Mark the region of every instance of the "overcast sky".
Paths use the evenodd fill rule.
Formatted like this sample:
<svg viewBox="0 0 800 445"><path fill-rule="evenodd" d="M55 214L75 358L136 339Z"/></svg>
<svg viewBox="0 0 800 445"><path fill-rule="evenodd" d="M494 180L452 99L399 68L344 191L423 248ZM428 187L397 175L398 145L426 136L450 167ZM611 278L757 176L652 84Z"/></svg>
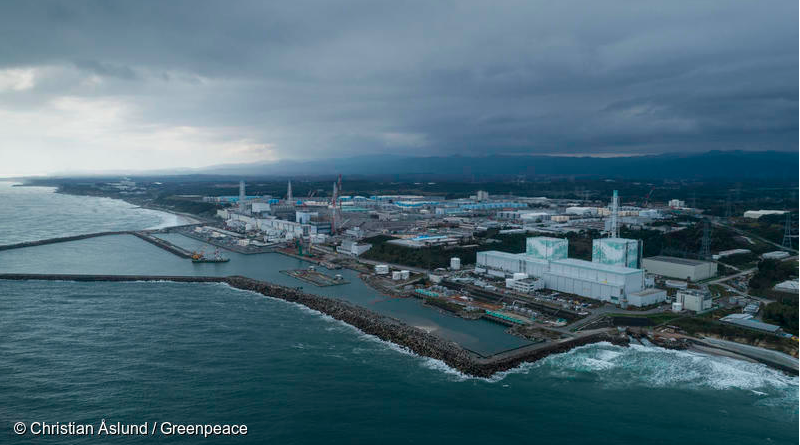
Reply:
<svg viewBox="0 0 800 445"><path fill-rule="evenodd" d="M728 149L797 151L798 144L798 0L758 1L482 1L292 1L276 2L120 1L0 2L0 174L24 174L71 170L171 168L270 160L333 157L387 153L415 155L454 154L623 154Z"/></svg>

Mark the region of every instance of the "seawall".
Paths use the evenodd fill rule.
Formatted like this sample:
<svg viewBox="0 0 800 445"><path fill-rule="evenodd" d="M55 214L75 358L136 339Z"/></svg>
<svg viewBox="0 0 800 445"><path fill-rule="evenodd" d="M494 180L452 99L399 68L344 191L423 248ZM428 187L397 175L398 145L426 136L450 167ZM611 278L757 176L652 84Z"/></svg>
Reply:
<svg viewBox="0 0 800 445"><path fill-rule="evenodd" d="M465 374L478 377L488 377L498 372L506 371L523 363L535 361L552 354L564 352L579 346L604 341L622 345L628 345L627 336L611 332L601 332L555 342L541 343L485 358L479 358L457 344L428 333L398 320L341 300L309 294L296 289L239 276L219 277L112 275L32 274L0 274L0 279L15 280L110 281L164 281L187 282L223 282L235 288L257 292L267 296L301 304L349 324L366 333L407 348L416 354L440 360Z"/></svg>
<svg viewBox="0 0 800 445"><path fill-rule="evenodd" d="M17 243L6 245L0 245L0 251L28 247L65 242L86 239L96 237L111 235L131 234L131 231L110 231L108 232L100 232L53 238L41 240Z"/></svg>

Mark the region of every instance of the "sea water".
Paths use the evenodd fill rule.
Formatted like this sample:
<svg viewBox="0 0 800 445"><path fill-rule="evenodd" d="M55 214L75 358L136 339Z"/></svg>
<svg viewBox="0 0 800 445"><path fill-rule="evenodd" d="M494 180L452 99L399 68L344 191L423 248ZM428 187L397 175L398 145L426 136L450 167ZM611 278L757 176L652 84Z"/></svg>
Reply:
<svg viewBox="0 0 800 445"><path fill-rule="evenodd" d="M760 364L650 346L620 347L604 343L585 346L484 379L470 378L436 360L418 356L305 307L219 284L153 282L101 283L0 281L0 443L92 443L97 437L14 435L14 422L76 422L80 424L166 422L185 424L247 424L247 436L204 439L210 442L253 443L543 443L556 440L566 443L702 443L707 444L798 443L798 379ZM196 267L133 237L121 235L0 252L0 272L81 273L141 273L224 274L241 269L248 274L290 285L291 278L279 273L278 268L303 267L303 262L277 255L251 256L252 260ZM27 205L27 223L0 200L0 230L6 243L32 239L28 229L35 225L37 239L102 230L142 228L162 223L119 201L108 205L137 216L119 218L92 211L100 198L78 197L85 201L86 225L55 224L45 218L52 212L47 206ZM401 314L443 336L453 335L477 348L502 343L501 328L481 324L473 340L461 320L424 308L412 309L413 300L378 300L352 275L353 287L305 289L352 300L380 312ZM200 442L203 438L120 436L108 441L121 443ZM48 199L54 195L48 188L29 200ZM190 247L193 240L174 238Z"/></svg>

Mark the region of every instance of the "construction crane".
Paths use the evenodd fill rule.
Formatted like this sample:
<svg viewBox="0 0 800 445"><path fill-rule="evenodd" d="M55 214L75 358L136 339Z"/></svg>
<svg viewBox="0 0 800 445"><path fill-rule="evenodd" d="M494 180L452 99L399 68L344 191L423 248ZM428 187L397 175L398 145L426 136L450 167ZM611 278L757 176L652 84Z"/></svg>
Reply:
<svg viewBox="0 0 800 445"><path fill-rule="evenodd" d="M649 200L652 194L656 188L657 187L653 186L646 196L642 207L647 207L648 205Z"/></svg>

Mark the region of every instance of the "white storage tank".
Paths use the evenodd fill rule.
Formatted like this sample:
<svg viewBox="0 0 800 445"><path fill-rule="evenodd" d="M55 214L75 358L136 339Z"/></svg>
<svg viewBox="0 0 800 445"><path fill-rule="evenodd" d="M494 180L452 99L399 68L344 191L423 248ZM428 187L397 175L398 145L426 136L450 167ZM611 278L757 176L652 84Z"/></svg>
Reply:
<svg viewBox="0 0 800 445"><path fill-rule="evenodd" d="M392 274L392 280L400 280L401 278L401 272L399 271L393 271Z"/></svg>
<svg viewBox="0 0 800 445"><path fill-rule="evenodd" d="M450 268L453 270L460 270L461 266L460 258L456 257L452 257L450 261Z"/></svg>
<svg viewBox="0 0 800 445"><path fill-rule="evenodd" d="M400 273L400 278L404 280L409 279L410 275L410 272L407 270L401 270Z"/></svg>
<svg viewBox="0 0 800 445"><path fill-rule="evenodd" d="M374 268L376 274L381 275L389 274L388 273L390 268L386 265L376 265Z"/></svg>

